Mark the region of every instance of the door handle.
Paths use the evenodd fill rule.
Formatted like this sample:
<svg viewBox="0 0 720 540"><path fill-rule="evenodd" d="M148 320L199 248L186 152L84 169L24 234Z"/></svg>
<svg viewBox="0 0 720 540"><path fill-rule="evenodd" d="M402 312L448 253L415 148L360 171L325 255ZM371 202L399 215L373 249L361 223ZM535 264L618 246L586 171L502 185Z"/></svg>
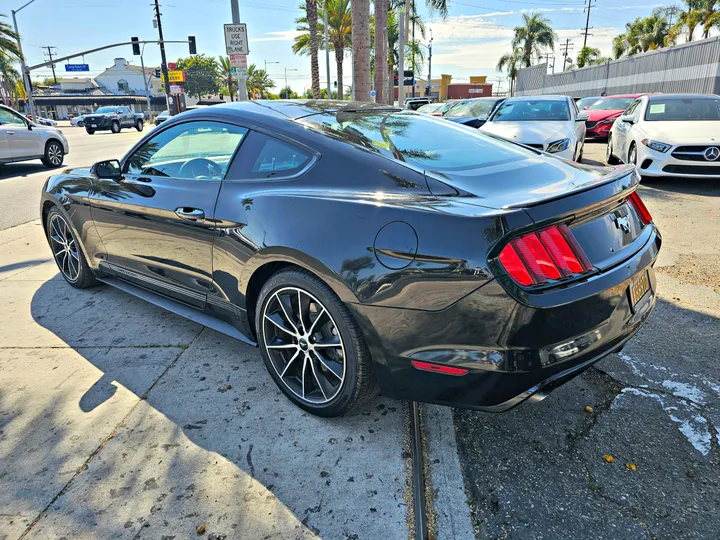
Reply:
<svg viewBox="0 0 720 540"><path fill-rule="evenodd" d="M7 131L6 133L9 135L13 135L16 133L13 131Z"/></svg>
<svg viewBox="0 0 720 540"><path fill-rule="evenodd" d="M192 221L205 220L205 214L203 210L199 209L185 207L181 207L175 210L175 214L182 219Z"/></svg>

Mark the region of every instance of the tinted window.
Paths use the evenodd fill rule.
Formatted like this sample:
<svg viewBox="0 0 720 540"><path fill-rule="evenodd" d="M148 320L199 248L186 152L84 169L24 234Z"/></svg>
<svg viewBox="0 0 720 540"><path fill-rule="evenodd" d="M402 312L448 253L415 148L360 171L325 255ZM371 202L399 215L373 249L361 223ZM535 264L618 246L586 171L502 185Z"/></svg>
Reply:
<svg viewBox="0 0 720 540"><path fill-rule="evenodd" d="M579 110L583 110L586 107L588 107L594 103L595 103L601 98L593 97L589 97L585 98L582 98L576 102L576 104Z"/></svg>
<svg viewBox="0 0 720 540"><path fill-rule="evenodd" d="M475 130L469 130L454 123L411 112L373 113L341 113L324 113L302 118L300 122L333 137L382 155L411 164L428 171L453 171L475 169L528 157L531 152L500 141Z"/></svg>
<svg viewBox="0 0 720 540"><path fill-rule="evenodd" d="M0 108L0 123L5 124L21 125L26 126L27 124L20 116L4 108Z"/></svg>
<svg viewBox="0 0 720 540"><path fill-rule="evenodd" d="M204 179L219 180L223 179L236 149L247 133L246 129L222 123L205 121L197 121L177 125L160 133L143 144L127 161L126 170L129 174L171 177L189 179Z"/></svg>
<svg viewBox="0 0 720 540"><path fill-rule="evenodd" d="M310 161L312 156L309 151L303 150L291 143L257 132L253 132L239 154L240 168L238 172L242 179L253 178L281 178L295 175L303 169Z"/></svg>
<svg viewBox="0 0 720 540"><path fill-rule="evenodd" d="M705 98L671 99L660 99L649 101L645 114L645 120L650 121L707 121L720 120L720 99Z"/></svg>
<svg viewBox="0 0 720 540"><path fill-rule="evenodd" d="M628 98L606 98L599 101L588 107L588 110L625 110L634 102L635 98L630 97Z"/></svg>
<svg viewBox="0 0 720 540"><path fill-rule="evenodd" d="M496 122L511 121L568 121L570 117L567 101L553 100L523 100L513 101L509 100L501 105L493 117L492 121Z"/></svg>
<svg viewBox="0 0 720 540"><path fill-rule="evenodd" d="M117 112L115 107L105 106L107 107L102 107L98 108L95 112L99 114L109 114Z"/></svg>
<svg viewBox="0 0 720 540"><path fill-rule="evenodd" d="M491 111L496 101L492 100L471 100L460 103L446 114L447 117L477 117L489 114Z"/></svg>

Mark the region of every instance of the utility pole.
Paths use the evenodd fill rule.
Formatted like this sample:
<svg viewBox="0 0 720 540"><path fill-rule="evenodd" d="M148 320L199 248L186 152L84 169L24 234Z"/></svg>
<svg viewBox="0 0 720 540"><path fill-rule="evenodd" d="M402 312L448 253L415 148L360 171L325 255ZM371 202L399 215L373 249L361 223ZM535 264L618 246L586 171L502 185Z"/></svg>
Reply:
<svg viewBox="0 0 720 540"><path fill-rule="evenodd" d="M412 17L412 60L413 78L412 93L412 97L415 97L415 79L416 57L416 53L415 30L415 17ZM411 4L413 9L414 9L414 5Z"/></svg>
<svg viewBox="0 0 720 540"><path fill-rule="evenodd" d="M544 54L546 55L542 55L545 57L546 63L548 66L552 68L552 72L554 75L554 63L555 57L549 53ZM551 65L550 63L550 59L551 57L553 61Z"/></svg>
<svg viewBox="0 0 720 540"><path fill-rule="evenodd" d="M328 12L329 10L328 1L326 0L323 11L324 39L326 62L326 67L327 99L331 99L330 67L329 45L329 41L328 18ZM342 99L342 96L338 96L338 99Z"/></svg>
<svg viewBox="0 0 720 540"><path fill-rule="evenodd" d="M35 1L36 0L31 0L16 10L11 10L14 26L15 33L17 38L18 47L20 54L20 59L24 85L27 98L26 106L30 115L35 117L32 93L32 86L28 68L25 62L24 55L22 50L21 39L17 24L16 15L17 13Z"/></svg>
<svg viewBox="0 0 720 540"><path fill-rule="evenodd" d="M583 9L587 11L586 25L584 31L581 33L584 34L583 49L586 47L588 35L593 35L588 33L591 28L593 27L589 27L590 14L591 8L595 5L593 0L587 0L587 6Z"/></svg>
<svg viewBox="0 0 720 540"><path fill-rule="evenodd" d="M161 70L163 75L166 98L169 112L171 116L179 113L178 104L173 102L175 101L170 92L170 87L164 41L159 3L159 0L155 0L155 13L158 29L160 43L159 43L161 55Z"/></svg>
<svg viewBox="0 0 720 540"><path fill-rule="evenodd" d="M238 101L248 101L247 83L247 79L242 77L238 74ZM241 24L238 0L231 0L232 22L234 24Z"/></svg>
<svg viewBox="0 0 720 540"><path fill-rule="evenodd" d="M431 98L432 90L432 80L431 76L432 62L432 41L433 43L432 30L431 33L431 37L428 48L429 52L428 69L428 95L429 100Z"/></svg>
<svg viewBox="0 0 720 540"><path fill-rule="evenodd" d="M569 52L573 47L572 43L570 42L569 38L567 38L565 44L561 44L560 47L561 51L563 55L563 64L562 68L564 72L568 61Z"/></svg>
<svg viewBox="0 0 720 540"><path fill-rule="evenodd" d="M57 47L51 46L42 46L41 49L46 49L46 53L49 58L50 64L52 71L53 75L54 83L57 84L57 79L55 69L55 64L53 63L52 50L53 49L57 50Z"/></svg>

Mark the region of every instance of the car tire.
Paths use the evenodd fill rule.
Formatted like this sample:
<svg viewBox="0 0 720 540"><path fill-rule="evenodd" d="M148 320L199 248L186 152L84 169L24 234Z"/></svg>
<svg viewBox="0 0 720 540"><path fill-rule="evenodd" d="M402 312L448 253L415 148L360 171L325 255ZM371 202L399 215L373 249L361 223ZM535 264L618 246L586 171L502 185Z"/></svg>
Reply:
<svg viewBox="0 0 720 540"><path fill-rule="evenodd" d="M44 155L41 161L46 167L53 168L59 167L62 165L64 158L64 150L61 143L56 140L51 140L46 143Z"/></svg>
<svg viewBox="0 0 720 540"><path fill-rule="evenodd" d="M326 417L340 416L349 412L377 393L377 386L372 371L372 361L362 333L346 306L328 286L308 271L297 269L286 269L275 274L263 285L258 298L255 321L259 347L269 373L282 392L297 406L315 415Z"/></svg>
<svg viewBox="0 0 720 540"><path fill-rule="evenodd" d="M55 261L62 276L71 286L82 289L95 285L97 281L88 264L73 232L67 221L58 208L54 207L48 213L46 219L46 235Z"/></svg>
<svg viewBox="0 0 720 540"><path fill-rule="evenodd" d="M91 135L95 133L95 129L91 128L90 128L86 126L86 130L87 134Z"/></svg>
<svg viewBox="0 0 720 540"><path fill-rule="evenodd" d="M84 127L84 122L80 121L77 123L78 127Z"/></svg>
<svg viewBox="0 0 720 540"><path fill-rule="evenodd" d="M608 134L607 146L606 151L606 163L609 165L616 165L620 163L620 160L613 154L612 149L612 139L610 134Z"/></svg>
<svg viewBox="0 0 720 540"><path fill-rule="evenodd" d="M628 159L627 163L630 164L637 166L637 151L635 143L633 142L630 146L628 153Z"/></svg>
<svg viewBox="0 0 720 540"><path fill-rule="evenodd" d="M111 132L115 134L120 133L121 129L119 122L115 121L113 121L111 125Z"/></svg>
<svg viewBox="0 0 720 540"><path fill-rule="evenodd" d="M142 132L144 127L144 123L143 120L139 119L138 119L136 123L135 127L138 132Z"/></svg>

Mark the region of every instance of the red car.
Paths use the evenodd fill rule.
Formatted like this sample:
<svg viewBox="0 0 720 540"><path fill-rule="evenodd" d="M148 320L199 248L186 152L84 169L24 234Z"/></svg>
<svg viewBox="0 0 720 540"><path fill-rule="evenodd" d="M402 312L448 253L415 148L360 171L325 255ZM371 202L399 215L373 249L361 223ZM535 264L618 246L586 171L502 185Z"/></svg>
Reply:
<svg viewBox="0 0 720 540"><path fill-rule="evenodd" d="M644 94L606 96L583 111L588 114L589 118L586 122L586 137L607 139L610 130L615 120L639 97Z"/></svg>

